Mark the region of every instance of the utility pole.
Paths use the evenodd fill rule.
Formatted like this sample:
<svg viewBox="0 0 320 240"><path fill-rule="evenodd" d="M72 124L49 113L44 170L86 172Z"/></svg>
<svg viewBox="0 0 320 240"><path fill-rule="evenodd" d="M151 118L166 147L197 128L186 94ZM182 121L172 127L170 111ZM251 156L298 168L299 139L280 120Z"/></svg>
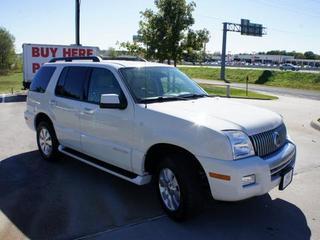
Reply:
<svg viewBox="0 0 320 240"><path fill-rule="evenodd" d="M227 24L229 23L224 22L223 25L223 35L222 50L221 61L221 65L220 78L221 80L225 80L225 65L226 49L227 33Z"/></svg>
<svg viewBox="0 0 320 240"><path fill-rule="evenodd" d="M75 0L75 43L76 45L80 45L80 0Z"/></svg>

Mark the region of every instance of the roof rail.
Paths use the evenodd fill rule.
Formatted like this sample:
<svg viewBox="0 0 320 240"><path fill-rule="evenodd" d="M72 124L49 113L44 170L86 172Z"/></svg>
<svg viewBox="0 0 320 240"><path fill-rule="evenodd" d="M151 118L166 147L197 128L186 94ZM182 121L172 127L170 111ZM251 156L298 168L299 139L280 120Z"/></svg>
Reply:
<svg viewBox="0 0 320 240"><path fill-rule="evenodd" d="M143 58L136 56L120 56L116 57L102 57L103 60L115 60L130 61L136 61L147 62L147 60Z"/></svg>
<svg viewBox="0 0 320 240"><path fill-rule="evenodd" d="M103 60L98 56L78 56L74 57L63 57L53 58L48 62L51 63L59 61L72 62L74 60L92 60L94 62L100 62Z"/></svg>

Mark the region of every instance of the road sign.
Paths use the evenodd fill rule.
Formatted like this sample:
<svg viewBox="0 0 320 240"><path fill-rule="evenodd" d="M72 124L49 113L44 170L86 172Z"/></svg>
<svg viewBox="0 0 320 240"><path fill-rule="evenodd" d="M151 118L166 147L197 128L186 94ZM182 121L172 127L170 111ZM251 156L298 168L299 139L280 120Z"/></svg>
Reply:
<svg viewBox="0 0 320 240"><path fill-rule="evenodd" d="M242 36L243 35L252 36L257 36L261 37L261 36L266 34L264 30L266 29L261 25L263 24L252 23L247 19L241 19L241 24L224 22L223 25L223 34L222 47L221 64L220 79L227 81L225 78L225 67L226 47L227 31L236 32L240 32Z"/></svg>
<svg viewBox="0 0 320 240"><path fill-rule="evenodd" d="M250 23L251 22L247 19L241 19L241 35L258 36L260 36L260 38L263 34L263 28L262 24Z"/></svg>

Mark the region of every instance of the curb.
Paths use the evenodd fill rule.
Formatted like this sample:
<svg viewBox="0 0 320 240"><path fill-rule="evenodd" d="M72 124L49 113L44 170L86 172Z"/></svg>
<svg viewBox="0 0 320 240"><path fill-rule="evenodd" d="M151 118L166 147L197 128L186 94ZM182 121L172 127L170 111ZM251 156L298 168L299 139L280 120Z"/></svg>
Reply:
<svg viewBox="0 0 320 240"><path fill-rule="evenodd" d="M256 98L244 97L240 97L230 96L230 97L218 95L212 95L210 94L207 96L212 97L218 97L230 99L238 99L253 100L266 100L264 101L278 100L278 99L262 98Z"/></svg>
<svg viewBox="0 0 320 240"><path fill-rule="evenodd" d="M26 93L19 93L15 94L0 94L0 104L3 103L19 102L23 102L26 101Z"/></svg>
<svg viewBox="0 0 320 240"><path fill-rule="evenodd" d="M313 127L315 129L320 131L320 122L316 120L312 120L310 124L312 128Z"/></svg>

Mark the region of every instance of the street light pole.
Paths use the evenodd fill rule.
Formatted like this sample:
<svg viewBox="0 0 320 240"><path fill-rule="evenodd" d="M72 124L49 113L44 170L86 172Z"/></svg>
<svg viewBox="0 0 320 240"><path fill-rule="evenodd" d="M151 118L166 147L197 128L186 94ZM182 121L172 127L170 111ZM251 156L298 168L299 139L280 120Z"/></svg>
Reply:
<svg viewBox="0 0 320 240"><path fill-rule="evenodd" d="M80 0L75 0L75 43L76 45L80 45Z"/></svg>

